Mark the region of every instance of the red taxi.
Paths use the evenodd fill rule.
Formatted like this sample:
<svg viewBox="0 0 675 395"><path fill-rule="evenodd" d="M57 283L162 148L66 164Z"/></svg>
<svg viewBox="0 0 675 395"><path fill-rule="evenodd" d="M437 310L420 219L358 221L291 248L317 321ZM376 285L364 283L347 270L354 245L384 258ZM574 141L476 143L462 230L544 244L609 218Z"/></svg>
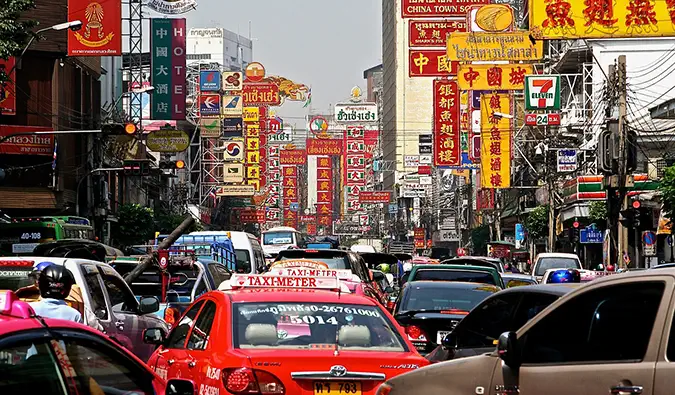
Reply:
<svg viewBox="0 0 675 395"><path fill-rule="evenodd" d="M374 394L378 386L387 379L429 364L427 360L420 356L391 315L373 299L352 293L337 277L293 277L269 273L261 275L235 275L220 286L219 291L210 292L195 301L166 339L160 329L146 331L146 341L160 346L147 363L163 376L193 380L200 395L226 394Z"/></svg>
<svg viewBox="0 0 675 395"><path fill-rule="evenodd" d="M20 301L12 291L0 291L0 389L3 394L32 394L55 395L76 394L80 395L97 394L189 394L194 390L193 383L181 380L172 380L168 385L138 358L97 331L73 322L36 317L29 303Z"/></svg>

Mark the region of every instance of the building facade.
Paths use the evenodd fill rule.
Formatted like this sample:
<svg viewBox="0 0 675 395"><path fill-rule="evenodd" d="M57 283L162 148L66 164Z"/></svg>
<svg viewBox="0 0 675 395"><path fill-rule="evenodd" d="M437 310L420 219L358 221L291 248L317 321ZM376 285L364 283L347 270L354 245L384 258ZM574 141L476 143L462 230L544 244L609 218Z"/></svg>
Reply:
<svg viewBox="0 0 675 395"><path fill-rule="evenodd" d="M243 70L252 60L253 53L252 42L249 38L247 38L223 28L192 28L188 31L187 40L187 56L188 64L193 63L218 63L226 69L233 70Z"/></svg>

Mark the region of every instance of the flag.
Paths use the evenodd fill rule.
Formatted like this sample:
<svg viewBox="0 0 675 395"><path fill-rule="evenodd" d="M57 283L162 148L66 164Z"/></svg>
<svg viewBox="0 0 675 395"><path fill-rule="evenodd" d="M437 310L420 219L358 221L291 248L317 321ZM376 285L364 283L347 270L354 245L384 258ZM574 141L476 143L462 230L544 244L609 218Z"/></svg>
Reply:
<svg viewBox="0 0 675 395"><path fill-rule="evenodd" d="M211 189L209 193L209 196L213 198L215 201L217 197L216 191L213 189Z"/></svg>
<svg viewBox="0 0 675 395"><path fill-rule="evenodd" d="M53 155L52 168L53 172L56 169L57 157L58 142L59 141L55 140L54 145Z"/></svg>
<svg viewBox="0 0 675 395"><path fill-rule="evenodd" d="M307 97L307 99L303 107L304 108L308 107L311 103L311 89L310 87Z"/></svg>

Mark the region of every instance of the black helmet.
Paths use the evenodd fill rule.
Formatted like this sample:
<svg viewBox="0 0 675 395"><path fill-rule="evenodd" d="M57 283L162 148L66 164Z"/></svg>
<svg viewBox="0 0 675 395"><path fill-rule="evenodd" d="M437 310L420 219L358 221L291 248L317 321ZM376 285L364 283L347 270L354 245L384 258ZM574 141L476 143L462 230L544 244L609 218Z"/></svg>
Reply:
<svg viewBox="0 0 675 395"><path fill-rule="evenodd" d="M61 265L52 265L45 268L40 274L38 285L40 293L43 298L65 299L69 295L71 288L75 281L74 277L70 271Z"/></svg>

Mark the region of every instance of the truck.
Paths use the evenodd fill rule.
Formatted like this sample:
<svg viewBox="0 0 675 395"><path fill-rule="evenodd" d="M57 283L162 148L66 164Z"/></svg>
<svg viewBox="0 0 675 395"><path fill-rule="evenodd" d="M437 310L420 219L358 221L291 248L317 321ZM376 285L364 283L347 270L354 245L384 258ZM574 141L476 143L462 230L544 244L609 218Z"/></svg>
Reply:
<svg viewBox="0 0 675 395"><path fill-rule="evenodd" d="M423 393L427 395L491 394L552 395L584 394L643 395L671 395L675 384L675 290L675 268L621 273L592 281L568 293L547 307L515 332L491 333L489 324L474 334L482 341L489 341L497 346L493 352L432 365L390 379L378 389L378 394L396 395L407 393Z"/></svg>

